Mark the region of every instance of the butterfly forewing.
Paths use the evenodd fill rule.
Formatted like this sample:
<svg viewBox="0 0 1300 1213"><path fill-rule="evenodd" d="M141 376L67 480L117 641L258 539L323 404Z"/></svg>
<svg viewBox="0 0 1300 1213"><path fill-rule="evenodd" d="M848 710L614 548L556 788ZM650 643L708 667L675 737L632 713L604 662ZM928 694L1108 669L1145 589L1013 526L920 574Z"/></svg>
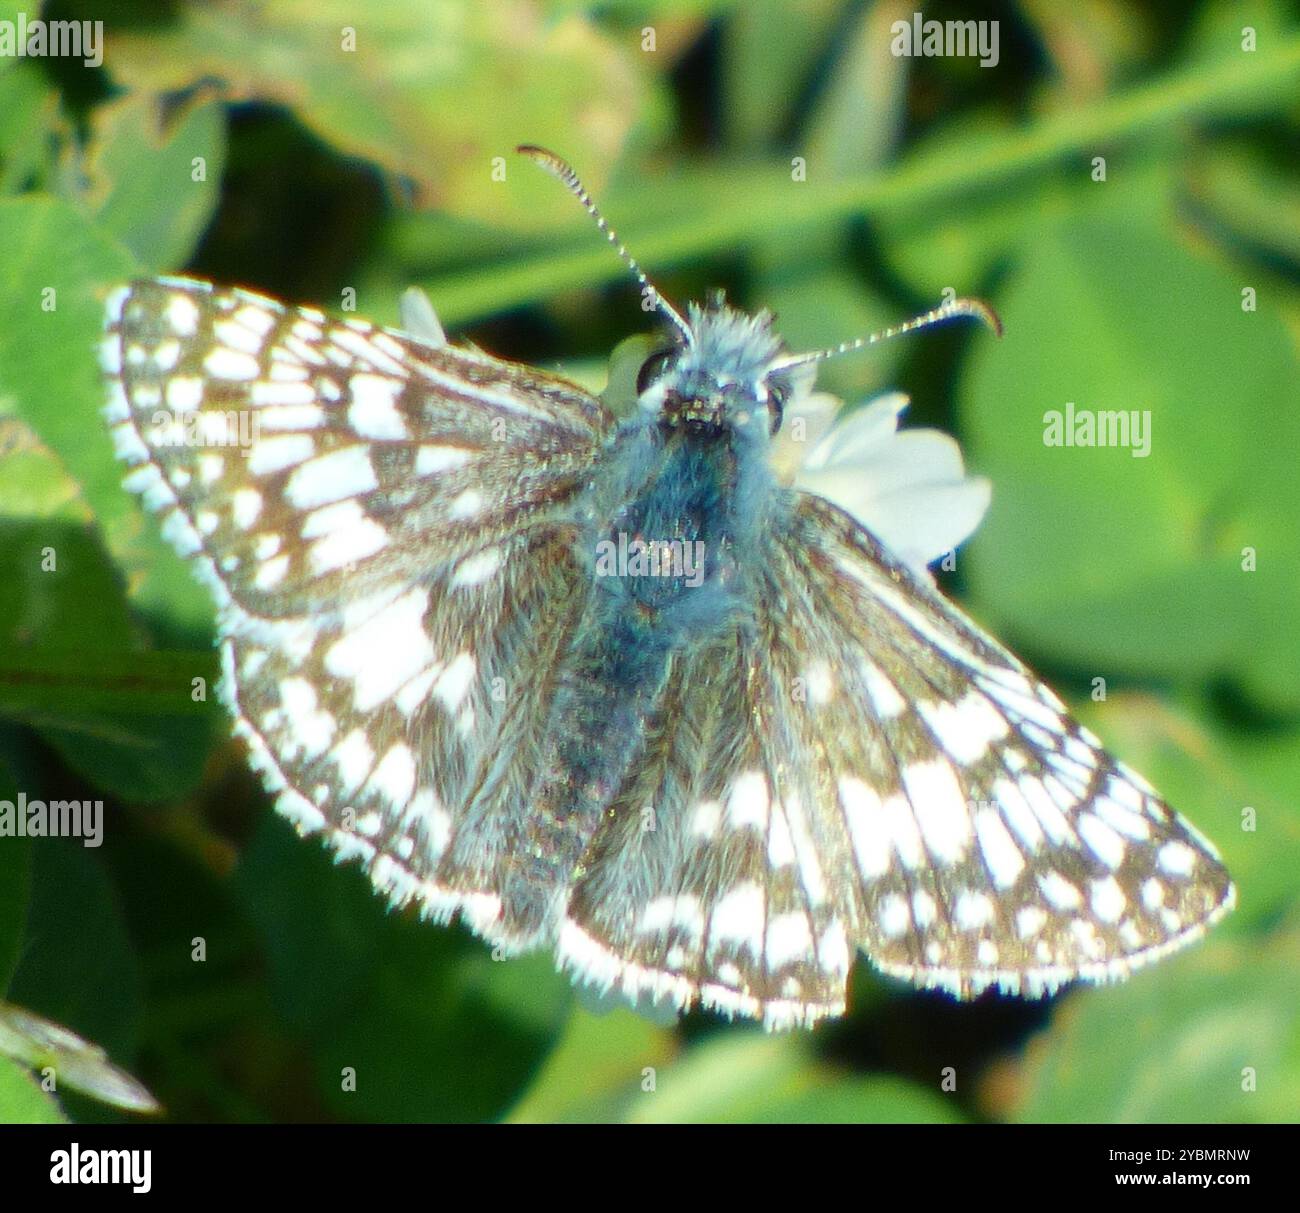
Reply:
<svg viewBox="0 0 1300 1213"><path fill-rule="evenodd" d="M458 907L475 916L492 895L464 871L448 883L434 876L460 806L467 803L503 743L514 758L492 767L503 794L520 800L559 638L584 589L565 538L567 518L609 422L601 404L568 382L452 347L421 342L356 321L333 322L311 309L292 309L257 295L180 280L140 282L113 299L102 358L114 381L108 414L119 453L136 468L128 477L182 553L192 556L218 598L224 696L283 812L305 830L325 829L339 854L367 860L377 884L444 917Z"/></svg>
<svg viewBox="0 0 1300 1213"><path fill-rule="evenodd" d="M1071 720L1061 702L1026 668L900 563L893 562L867 532L839 510L809 496L802 501L791 538L791 572L814 611L788 631L776 663L819 687L802 705L824 788L835 798L824 809L843 821L856 864L862 909L859 943L885 971L965 995L995 984L1006 990L1041 993L1077 977L1098 980L1116 977L1192 939L1231 905L1233 888L1213 848L1156 796L1146 781L1105 753L1095 737Z"/></svg>
<svg viewBox="0 0 1300 1213"><path fill-rule="evenodd" d="M567 382L453 347L427 345L357 320L334 322L313 309L285 307L267 298L180 279L139 283L116 298L103 356L119 378L111 416L120 454L142 467L131 485L163 506L173 497L180 516L164 522L181 534L188 527L228 593L252 612L273 616L312 611L455 558L545 519L581 485L609 420L599 402Z"/></svg>

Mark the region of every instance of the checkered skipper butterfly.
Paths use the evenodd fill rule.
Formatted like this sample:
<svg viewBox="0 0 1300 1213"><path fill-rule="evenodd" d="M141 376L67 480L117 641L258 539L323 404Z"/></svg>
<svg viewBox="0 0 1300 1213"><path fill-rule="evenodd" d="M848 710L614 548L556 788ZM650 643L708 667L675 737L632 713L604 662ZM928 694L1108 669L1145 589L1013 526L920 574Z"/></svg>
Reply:
<svg viewBox="0 0 1300 1213"><path fill-rule="evenodd" d="M743 315L717 299L682 316L653 290L567 166L548 152L521 148L576 193L672 329L671 340L641 368L633 414L617 419L600 400L566 380L447 343L431 311L397 332L193 280L146 279L112 295L102 355L112 394L107 413L128 480L215 593L224 672L221 692L282 814L367 869L377 889L441 922L456 916L509 953L546 946L578 980L631 997L707 1006L783 1028L843 1012L850 961L859 948L884 972L969 997L990 986L1038 996L1074 979L1111 980L1194 939L1233 904L1234 890L1211 845L1068 716L1058 699L855 517L822 497L779 484L769 455L784 414L809 396L817 360L956 315L990 316L983 305L959 299L895 330L808 355L787 354L765 313Z"/></svg>

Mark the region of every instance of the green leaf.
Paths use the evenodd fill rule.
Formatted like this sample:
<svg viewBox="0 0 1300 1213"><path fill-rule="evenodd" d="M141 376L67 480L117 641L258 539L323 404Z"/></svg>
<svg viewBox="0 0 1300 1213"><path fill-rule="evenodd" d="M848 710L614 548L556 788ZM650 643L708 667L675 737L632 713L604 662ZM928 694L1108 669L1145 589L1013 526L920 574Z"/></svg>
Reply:
<svg viewBox="0 0 1300 1213"><path fill-rule="evenodd" d="M838 1073L813 1060L803 1038L772 1036L755 1029L735 1028L689 1050L675 1063L655 1074L653 1090L640 1090L626 1105L625 1116L630 1122L685 1123L927 1123L960 1121L963 1117L950 1102L905 1080L883 1077L856 1078Z"/></svg>
<svg viewBox="0 0 1300 1213"><path fill-rule="evenodd" d="M569 1003L568 981L556 973L548 955L495 962L487 946L459 931L432 928L411 913L389 912L359 871L332 866L322 846L302 843L284 823L267 818L242 860L235 880L249 915L265 942L273 991L282 1016L312 1043L320 1093L338 1116L353 1120L451 1121L496 1119L514 1102L559 1030Z"/></svg>
<svg viewBox="0 0 1300 1213"><path fill-rule="evenodd" d="M41 734L57 749L71 768L94 780L99 790L143 804L173 801L191 792L199 784L211 745L215 715L198 720L178 720L175 716L140 713L124 724L107 719L89 718L71 723L55 723L46 718L41 721Z"/></svg>
<svg viewBox="0 0 1300 1213"><path fill-rule="evenodd" d="M1072 221L1037 243L1000 301L1007 338L978 346L961 401L972 446L968 463L994 481L993 507L972 545L972 584L978 603L1004 633L1092 670L1198 680L1231 670L1269 696L1300 704L1300 656L1280 623L1300 595L1300 569L1282 554L1292 546L1288 520L1300 514L1300 488L1289 453L1300 443L1300 415L1288 404L1295 363L1284 327L1273 311L1243 312L1238 278L1187 252L1123 205L1108 215ZM1150 419L1146 449L1133 430L1127 446L1050 445L1058 417L1068 427L1072 409ZM1243 568L1257 551L1258 572Z"/></svg>
<svg viewBox="0 0 1300 1213"><path fill-rule="evenodd" d="M1300 990L1295 963L1300 936L1295 924L1276 933L1262 952L1219 936L1191 952L1179 955L1117 987L1072 998L1057 1011L1051 1032L1030 1046L1022 1099L1014 1115L1021 1122L1114 1123L1294 1123L1300 1116Z"/></svg>
<svg viewBox="0 0 1300 1213"><path fill-rule="evenodd" d="M6 1057L0 1055L0 1124L65 1124L67 1119L54 1096L43 1090L38 1081L25 1067Z"/></svg>
<svg viewBox="0 0 1300 1213"><path fill-rule="evenodd" d="M103 1049L56 1023L11 1004L0 1003L0 1053L39 1072L49 1070L60 1089L77 1091L100 1102L131 1111L156 1113L161 1110L160 1105L142 1085L123 1070L111 1063Z"/></svg>
<svg viewBox="0 0 1300 1213"><path fill-rule="evenodd" d="M83 651L71 648L0 651L0 713L44 726L58 720L70 721L88 730L108 719L131 727L131 744L149 747L149 735L139 718L154 716L175 725L177 717L201 716L207 718L206 729L216 713L209 699L195 701L195 679L202 679L204 695L216 682L218 667L216 652ZM174 757L154 756L155 761L175 762Z"/></svg>
<svg viewBox="0 0 1300 1213"><path fill-rule="evenodd" d="M617 1009L601 1015L578 1009L569 1018L566 1030L523 1097L507 1118L514 1123L608 1123L621 1119L621 1108L635 1101L646 1078L647 1067L656 1072L669 1064L677 1049L674 1033L627 1009Z"/></svg>
<svg viewBox="0 0 1300 1213"><path fill-rule="evenodd" d="M535 4L522 0L486 5L460 0L400 0L360 7L348 0L285 0L273 5L234 0L222 5L188 4L171 29L109 35L106 58L120 84L152 95L178 92L203 81L220 80L230 100L275 102L291 108L305 124L342 153L372 160L387 172L412 181L426 198L453 212L523 226L536 226L538 215L557 215L565 208L562 193L532 168L520 173L511 164L512 189L493 178L495 158L509 158L515 145L530 142L563 146L571 157L592 164L609 163L626 137L644 90L637 59L606 41L586 19L577 15L552 23L542 20Z"/></svg>
<svg viewBox="0 0 1300 1213"><path fill-rule="evenodd" d="M165 109L156 96L133 93L94 110L91 135L81 167L84 178L79 199L92 211L101 230L116 237L146 268L156 272L183 265L190 259L215 210L225 159L225 106L213 101L188 104L178 111Z"/></svg>
<svg viewBox="0 0 1300 1213"><path fill-rule="evenodd" d="M100 525L109 548L130 579L136 606L171 622L177 633L211 627L211 599L194 581L184 563L159 536L156 522L144 518L134 498L121 488L122 466L115 458L101 412L106 395L96 357L102 329L104 300L110 288L133 276L134 260L118 245L105 237L73 205L46 196L0 201L0 240L7 253L0 261L0 411L13 411L27 422L75 480Z"/></svg>
<svg viewBox="0 0 1300 1213"><path fill-rule="evenodd" d="M892 1076L841 1077L809 1083L801 1090L773 1098L762 1110L761 1118L766 1124L962 1124L966 1119L955 1104L913 1082Z"/></svg>
<svg viewBox="0 0 1300 1213"><path fill-rule="evenodd" d="M33 180L42 178L49 169L55 132L62 132L57 93L49 84L41 70L31 62L0 58L0 196L13 194Z"/></svg>
<svg viewBox="0 0 1300 1213"><path fill-rule="evenodd" d="M214 716L208 703L194 703L192 688L195 677L213 686L216 671L214 654L133 653L135 630L116 569L103 552L76 484L53 455L19 421L0 417L0 542L10 561L9 575L0 580L0 714L32 725L96 786L142 802L183 795L198 782L209 745Z"/></svg>
<svg viewBox="0 0 1300 1213"><path fill-rule="evenodd" d="M922 299L939 299L946 288L967 295L988 279L999 264L1015 257L1017 250L1035 239L1062 214L1077 215L1098 200L1098 193L1081 166L1064 164L1025 180L1012 189L974 190L957 205L947 204L918 206L889 211L880 221L882 250L890 265ZM982 111L952 120L914 142L908 161L915 170L929 164L936 173L962 164L971 145L1012 136L1015 129L1003 116Z"/></svg>
<svg viewBox="0 0 1300 1213"><path fill-rule="evenodd" d="M137 600L170 621L173 633L182 632L187 619L211 620L212 605L120 484L122 467L114 458L101 411L104 393L94 354L101 327L103 282L126 274L130 263L67 204L47 199L0 201L0 232L12 252L0 267L0 539L10 570L0 585L0 711L37 726L71 764L99 787L142 801L182 795L198 782L211 737L212 716L177 722L175 715L195 716L190 681L203 676L212 686L213 660L203 652L178 668L176 659L130 658L139 636L116 568L90 524L89 502L127 569L137 569ZM25 424L1 414L11 409Z"/></svg>
<svg viewBox="0 0 1300 1213"><path fill-rule="evenodd" d="M11 560L11 575L0 583L0 713L33 726L76 769L101 790L142 802L176 798L190 791L200 780L216 717L211 703L195 703L192 688L197 677L208 687L215 685L215 654L133 653L134 632L116 570L103 553L96 535L83 526L42 519L19 522L0 519L0 539Z"/></svg>
<svg viewBox="0 0 1300 1213"><path fill-rule="evenodd" d="M0 584L0 640L8 654L54 645L76 649L92 648L104 644L125 646L132 634L129 613L119 585L117 573L100 546L97 535L89 527L48 519L0 520L0 545L6 550L11 572Z"/></svg>

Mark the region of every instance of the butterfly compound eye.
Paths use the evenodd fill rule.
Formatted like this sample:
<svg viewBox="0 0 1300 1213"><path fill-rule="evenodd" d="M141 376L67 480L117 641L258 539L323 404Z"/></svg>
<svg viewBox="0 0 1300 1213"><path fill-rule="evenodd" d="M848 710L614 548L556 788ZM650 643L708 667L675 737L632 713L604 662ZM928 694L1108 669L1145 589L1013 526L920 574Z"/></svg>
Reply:
<svg viewBox="0 0 1300 1213"><path fill-rule="evenodd" d="M642 365L638 373L636 381L636 388L638 395L642 394L650 388L664 373L674 356L676 351L670 347L651 354Z"/></svg>
<svg viewBox="0 0 1300 1213"><path fill-rule="evenodd" d="M783 419L783 415L789 396L790 390L788 385L783 382L769 382L768 387L768 404L771 417L771 433L775 434L780 429Z"/></svg>

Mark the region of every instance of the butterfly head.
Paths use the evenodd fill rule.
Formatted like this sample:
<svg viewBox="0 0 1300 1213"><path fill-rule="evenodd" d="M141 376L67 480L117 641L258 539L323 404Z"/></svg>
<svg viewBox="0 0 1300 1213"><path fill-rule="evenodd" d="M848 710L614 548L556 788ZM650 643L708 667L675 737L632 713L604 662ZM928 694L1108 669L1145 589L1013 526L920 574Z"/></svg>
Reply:
<svg viewBox="0 0 1300 1213"><path fill-rule="evenodd" d="M784 346L772 327L772 316L766 310L751 314L727 306L721 292L714 293L705 305L689 305L683 331L675 333L673 342L647 357L637 377L639 407L656 415L665 428L683 427L705 434L773 434L779 429L786 405L811 384L812 368L783 368Z"/></svg>
<svg viewBox="0 0 1300 1213"><path fill-rule="evenodd" d="M772 328L772 315L764 310L750 315L727 306L719 291L703 306L692 304L684 317L653 285L604 218L572 168L556 154L533 145L520 145L516 150L559 179L581 203L636 278L644 296L674 329L672 343L649 357L638 374L637 388L639 407L657 415L662 425L674 429L684 426L703 434L768 438L779 430L785 408L797 397L811 390L817 363L960 315L980 319L1001 335L1001 323L991 308L979 300L954 298L906 322L835 346L800 354L789 354Z"/></svg>

